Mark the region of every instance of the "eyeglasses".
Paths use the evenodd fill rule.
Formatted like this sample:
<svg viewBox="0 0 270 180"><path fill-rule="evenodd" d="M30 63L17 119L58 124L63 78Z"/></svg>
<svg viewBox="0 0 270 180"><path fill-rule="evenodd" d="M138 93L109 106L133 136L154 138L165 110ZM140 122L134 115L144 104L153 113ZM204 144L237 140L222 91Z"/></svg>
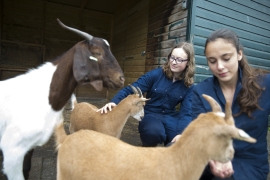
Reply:
<svg viewBox="0 0 270 180"><path fill-rule="evenodd" d="M180 63L184 62L189 60L187 59L184 60L179 57L174 57L172 54L170 57L170 62L176 61L175 62L178 64L182 64Z"/></svg>

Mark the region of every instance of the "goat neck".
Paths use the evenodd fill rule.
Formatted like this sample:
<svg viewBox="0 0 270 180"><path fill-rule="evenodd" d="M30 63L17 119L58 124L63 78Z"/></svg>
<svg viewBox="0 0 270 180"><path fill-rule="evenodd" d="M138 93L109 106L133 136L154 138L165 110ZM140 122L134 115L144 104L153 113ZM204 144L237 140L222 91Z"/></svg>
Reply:
<svg viewBox="0 0 270 180"><path fill-rule="evenodd" d="M57 66L56 70L53 75L50 86L49 98L49 102L52 107L55 111L58 111L62 109L69 99L74 91L76 86L78 84L73 75L73 59L74 49L72 48L64 54L55 61L52 63L56 66Z"/></svg>
<svg viewBox="0 0 270 180"><path fill-rule="evenodd" d="M168 160L172 161L174 165L174 166L170 168L173 168L172 173L174 173L179 177L184 177L181 179L185 179L185 177L189 177L186 179L193 180L198 180L208 162L209 162L210 158L210 156L207 151L205 147L205 144L209 143L210 140L205 138L200 138L202 137L201 132L198 132L198 129L191 129L189 128L186 132L182 134L181 138L174 144L170 147L168 147L168 153L167 151ZM185 156L185 161L182 163L178 163L183 161L183 160ZM196 167L197 168L192 168L192 167ZM181 172L181 174L177 173Z"/></svg>
<svg viewBox="0 0 270 180"><path fill-rule="evenodd" d="M120 139L121 133L126 123L128 118L129 118L131 114L130 113L130 109L132 108L125 108L128 107L132 107L132 105L128 105L128 103L132 103L134 101L130 100L131 96L136 96L136 98L138 98L137 95L133 94L135 95L130 95L126 98L121 101L113 110L115 112L111 113L115 116L111 118L112 120L116 118L121 117L122 121L117 120L111 123L113 125L109 128L113 129L113 131L117 130L117 134L118 135L114 136Z"/></svg>

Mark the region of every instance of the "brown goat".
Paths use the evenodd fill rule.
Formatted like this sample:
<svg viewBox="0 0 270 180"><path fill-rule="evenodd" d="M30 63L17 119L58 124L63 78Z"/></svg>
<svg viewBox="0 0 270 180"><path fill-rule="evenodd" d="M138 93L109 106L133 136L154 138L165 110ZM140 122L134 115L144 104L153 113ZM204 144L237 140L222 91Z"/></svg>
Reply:
<svg viewBox="0 0 270 180"><path fill-rule="evenodd" d="M132 116L140 122L144 115L144 108L145 102L149 99L145 99L142 94L141 90L134 87L130 85L132 88L135 94L129 95L118 104L113 110L105 114L101 114L100 112L97 112L98 108L91 104L85 102L77 103L75 95L73 98L74 104L74 108L71 112L70 117L70 126L69 130L71 134L79 130L83 129L87 129L96 131L116 137L120 139L123 128L127 121L130 116Z"/></svg>
<svg viewBox="0 0 270 180"><path fill-rule="evenodd" d="M20 180L27 179L31 163L32 150L25 156L26 152L38 146L41 146L47 142L53 133L55 126L61 119L63 108L71 96L78 84L85 84L90 83L98 90L102 90L103 86L115 89L121 88L124 84L124 75L117 61L111 52L108 42L101 38L94 37L86 33L73 28L67 27L58 20L59 24L63 27L85 38L86 40L79 42L61 56L52 62L47 62L37 68L29 70L28 72L17 77L0 82L0 127L1 131L0 138L1 149L4 157L4 172L10 180ZM23 162L28 166L23 167Z"/></svg>
<svg viewBox="0 0 270 180"><path fill-rule="evenodd" d="M55 133L58 150L57 165L57 180L109 180L113 179L122 180L147 180L151 179L160 180L198 180L208 162L213 160L225 163L233 159L234 151L232 143L232 138L254 143L256 140L248 136L244 131L239 129L234 126L234 120L231 113L231 105L227 101L225 116L216 101L209 96L203 95L210 104L212 108L213 112L201 114L184 130L180 139L176 143L169 147L159 147L153 148L137 147L130 145L110 136L89 130L81 130L71 135L67 136L63 128L63 124L59 124L56 129Z"/></svg>

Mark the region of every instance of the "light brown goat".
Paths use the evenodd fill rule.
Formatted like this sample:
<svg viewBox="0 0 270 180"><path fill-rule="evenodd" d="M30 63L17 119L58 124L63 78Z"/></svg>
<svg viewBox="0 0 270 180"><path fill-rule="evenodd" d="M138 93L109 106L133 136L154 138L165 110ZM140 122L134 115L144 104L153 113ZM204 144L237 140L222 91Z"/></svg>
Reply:
<svg viewBox="0 0 270 180"><path fill-rule="evenodd" d="M105 114L101 114L100 112L97 112L98 108L91 104L85 102L77 103L75 95L71 98L73 99L74 108L71 113L70 118L70 126L69 130L71 134L79 130L84 129L94 130L102 133L110 135L116 137L120 139L123 128L126 123L128 118L132 116L140 122L144 115L144 106L147 99L143 97L140 88L136 89L135 87L131 86L135 94L129 95L118 104L113 110Z"/></svg>
<svg viewBox="0 0 270 180"><path fill-rule="evenodd" d="M231 114L231 107L230 103L226 103L226 114L222 113L219 105L209 96L203 95L211 105L213 112L201 114L184 130L181 137L176 143L169 147L158 147L154 148L136 147L123 142L117 139L94 131L86 130L82 130L68 136L66 135L62 125L59 125L56 130L56 134L58 150L57 165L57 180L112 180L147 180L151 179L160 180L198 180L208 162L213 160L225 163L233 159L234 151L231 138L233 138L253 143L257 141L250 137L242 130L235 127L233 118Z"/></svg>

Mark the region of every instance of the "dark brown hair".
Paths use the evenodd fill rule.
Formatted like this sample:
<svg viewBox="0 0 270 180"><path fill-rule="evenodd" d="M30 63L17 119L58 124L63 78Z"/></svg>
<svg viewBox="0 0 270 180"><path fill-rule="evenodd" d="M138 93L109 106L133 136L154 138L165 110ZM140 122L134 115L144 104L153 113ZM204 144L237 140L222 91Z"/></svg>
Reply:
<svg viewBox="0 0 270 180"><path fill-rule="evenodd" d="M258 103L258 100L261 95L264 88L259 85L260 81L260 77L267 73L268 73L268 71L256 68L251 67L248 62L247 59L244 54L243 49L243 48L236 33L233 31L229 29L221 29L214 31L207 39L205 45L205 51L209 42L212 42L219 38L223 39L234 45L238 54L241 50L243 54L243 56L240 62L239 60L239 65L242 70L242 88L237 98L240 107L240 111L236 116L241 114L242 112L247 114L251 119L252 117L252 112L256 110L257 109L261 109L261 108Z"/></svg>
<svg viewBox="0 0 270 180"><path fill-rule="evenodd" d="M170 68L170 63L169 59L173 50L176 48L182 48L187 55L188 56L188 60L187 65L185 69L179 78L179 79L183 79L184 81L185 86L189 87L194 83L193 76L194 78L195 68L195 63L194 52L194 48L192 44L187 42L180 42L179 44L172 48L172 49L168 55L168 57L167 61L164 65L163 67L163 71L168 78L171 79L173 78L173 73Z"/></svg>

